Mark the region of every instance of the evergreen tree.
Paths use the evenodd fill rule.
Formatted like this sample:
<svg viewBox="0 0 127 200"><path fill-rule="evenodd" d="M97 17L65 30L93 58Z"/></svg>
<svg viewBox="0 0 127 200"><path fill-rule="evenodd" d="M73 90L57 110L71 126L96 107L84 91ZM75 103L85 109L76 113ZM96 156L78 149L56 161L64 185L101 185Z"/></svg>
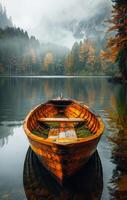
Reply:
<svg viewBox="0 0 127 200"><path fill-rule="evenodd" d="M23 31L22 29L16 28L9 28L9 27L5 29L0 29L0 64L2 67L1 73L5 73L10 75L20 73L31 73L33 70L34 66L38 64L38 58L37 60L38 54L37 50L40 48L38 42L33 36L31 40L31 38L29 38L28 33ZM38 71L36 70L38 69L34 69L34 72Z"/></svg>
<svg viewBox="0 0 127 200"><path fill-rule="evenodd" d="M5 6L4 9L0 3L0 28L4 29L8 27L13 27L13 25L11 17L9 19L7 16L6 10Z"/></svg>
<svg viewBox="0 0 127 200"><path fill-rule="evenodd" d="M73 64L73 71L72 69L73 73L74 73L78 71L79 69L79 46L78 42L75 42L72 48L72 52Z"/></svg>

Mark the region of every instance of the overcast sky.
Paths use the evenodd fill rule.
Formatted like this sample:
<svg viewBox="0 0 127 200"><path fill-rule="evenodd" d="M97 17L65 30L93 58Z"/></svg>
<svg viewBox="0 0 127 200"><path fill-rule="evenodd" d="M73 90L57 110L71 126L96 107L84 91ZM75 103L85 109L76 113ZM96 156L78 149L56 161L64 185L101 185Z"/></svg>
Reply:
<svg viewBox="0 0 127 200"><path fill-rule="evenodd" d="M3 6L6 6L7 12L8 15L11 16L14 24L26 30L31 34L35 35L36 37L42 41L49 42L61 43L67 45L67 46L71 46L75 40L72 33L67 30L62 28L63 27L59 24L65 24L71 22L73 18L77 21L81 21L80 20L88 17L94 15L99 7L100 3L109 1L110 3L110 0L38 0L34 1L30 0L0 0Z"/></svg>

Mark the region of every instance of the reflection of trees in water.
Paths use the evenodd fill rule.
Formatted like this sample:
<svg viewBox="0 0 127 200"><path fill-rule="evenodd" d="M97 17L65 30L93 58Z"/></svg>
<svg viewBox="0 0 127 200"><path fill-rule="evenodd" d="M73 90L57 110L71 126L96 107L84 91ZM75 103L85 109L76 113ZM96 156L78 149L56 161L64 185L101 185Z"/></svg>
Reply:
<svg viewBox="0 0 127 200"><path fill-rule="evenodd" d="M113 114L112 110L110 114L111 121L109 122L111 126L114 126L114 130L115 129L117 130L111 135L110 139L112 143L112 156L111 158L112 162L116 164L116 166L113 172L113 174L111 180L110 179L111 184L109 188L112 199L127 199L127 88L119 86L119 87L116 88L116 112L115 110ZM115 123L115 127L113 124Z"/></svg>
<svg viewBox="0 0 127 200"><path fill-rule="evenodd" d="M60 95L62 93L64 97L73 98L78 100L87 102L90 105L94 105L96 101L100 100L100 104L104 104L104 98L102 97L109 95L111 92L110 88L107 87L107 81L102 79L89 79L91 78L81 79L76 78L74 79L46 79L43 83L42 85L44 85L44 94L42 94L48 98L56 97Z"/></svg>
<svg viewBox="0 0 127 200"><path fill-rule="evenodd" d="M6 122L1 122L0 125L0 147L2 147L8 143L9 138L10 134L12 136L14 133L13 129L16 127L18 127L22 125L22 120L21 122L17 122L5 121Z"/></svg>
<svg viewBox="0 0 127 200"><path fill-rule="evenodd" d="M19 121L23 120L26 115L32 107L45 101L50 98L57 97L62 93L64 97L73 98L82 101L91 106L96 108L98 105L104 107L104 105L108 106L107 103L106 97L112 95L112 88L109 87L106 79L82 78L65 78L67 79L61 78L44 78L40 79L36 78L30 79L32 78L1 78L0 83L1 98L0 99L0 122L7 121ZM8 135L11 133L7 130L4 130L4 135ZM5 143L6 140L1 143ZM1 126L0 130L3 127Z"/></svg>
<svg viewBox="0 0 127 200"><path fill-rule="evenodd" d="M6 144L8 143L8 136L5 137L1 138L0 139L0 147L2 147Z"/></svg>
<svg viewBox="0 0 127 200"><path fill-rule="evenodd" d="M64 186L60 186L56 181L49 173L41 164L38 160L36 156L30 148L29 149L26 156L24 167L24 172L23 176L24 182L24 187L26 194L28 200L43 200L47 199L58 200L73 200L71 199L78 200L100 200L102 192L103 184L103 179L101 162L98 153L96 152L89 161L76 175L71 178L68 179L64 184Z"/></svg>
<svg viewBox="0 0 127 200"><path fill-rule="evenodd" d="M0 104L0 123L4 121L12 122L15 121L19 122L23 120L26 115L34 106L43 102L50 98L58 97L62 93L64 97L73 98L82 101L91 106L96 107L97 104L103 105L108 102L105 102L105 98L103 98L111 93L111 89L107 85L107 79L79 78L65 78L67 79L62 78L58 79L54 78L46 78L40 79L36 78L30 79L32 78L0 78L0 89L1 93ZM2 138L7 138L7 136L11 134L10 127L8 131L7 125L3 131L3 126L0 126L0 134L3 134ZM7 139L1 139L1 145L5 144ZM18 125L14 125L14 127Z"/></svg>
<svg viewBox="0 0 127 200"><path fill-rule="evenodd" d="M9 129L11 128L9 127L4 124L0 124L0 147L2 147L8 143L8 139L9 135L12 135L13 133L13 131Z"/></svg>
<svg viewBox="0 0 127 200"><path fill-rule="evenodd" d="M110 94L108 93L111 93L111 89L106 85L107 81L103 79L94 79L90 78L82 79L84 78L66 79L62 78L58 79L54 78L45 78L41 79L33 78L35 79L27 78L2 78L0 81L0 89L1 93L0 104L0 110L1 114L0 117L0 121L3 120L3 116L5 116L5 119L9 121L11 118L11 121L16 120L23 120L26 114L33 106L45 101L49 98L57 97L58 96L62 93L64 97L69 97L77 99L81 101L85 101L86 102L90 105L94 105L97 100L100 99L100 103L104 104L104 99L101 98L105 96Z"/></svg>

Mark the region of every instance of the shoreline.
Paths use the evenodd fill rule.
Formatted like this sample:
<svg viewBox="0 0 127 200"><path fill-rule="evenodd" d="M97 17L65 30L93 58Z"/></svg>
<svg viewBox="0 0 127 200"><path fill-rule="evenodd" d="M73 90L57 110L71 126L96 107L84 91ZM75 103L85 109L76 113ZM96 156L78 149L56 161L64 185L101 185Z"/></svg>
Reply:
<svg viewBox="0 0 127 200"><path fill-rule="evenodd" d="M0 76L0 78L111 78L111 76L65 76L61 75L51 76L46 75L44 76L32 76L26 75L28 76Z"/></svg>

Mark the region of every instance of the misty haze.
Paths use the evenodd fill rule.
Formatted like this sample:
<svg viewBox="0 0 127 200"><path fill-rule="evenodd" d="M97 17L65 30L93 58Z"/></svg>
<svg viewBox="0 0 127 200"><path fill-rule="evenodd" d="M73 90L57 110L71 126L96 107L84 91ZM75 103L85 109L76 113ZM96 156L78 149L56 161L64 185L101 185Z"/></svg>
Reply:
<svg viewBox="0 0 127 200"><path fill-rule="evenodd" d="M0 73L5 76L30 75L112 75L119 72L118 67L113 64L110 59L106 59L102 56L106 53L106 42L111 33L108 33L108 23L105 21L110 19L111 15L112 4L110 0L106 1L96 0L97 1L72 0L68 2L62 0L60 1L55 0L51 1L49 0L45 2L40 0L36 3L29 0L19 1L16 0L12 2L5 0L7 1L1 1L0 10L0 53Z"/></svg>
<svg viewBox="0 0 127 200"><path fill-rule="evenodd" d="M98 0L94 1L90 0L86 1L87 0L72 0L68 1L60 0L46 0L48 1L41 0L33 1L27 0L20 1L14 0L12 1L4 0L0 2L5 6L6 6L8 15L12 17L14 25L23 29L27 30L30 35L32 34L42 42L49 42L57 44L66 46L71 48L74 42L86 38L85 29L87 25L87 21L93 19L96 15L105 18L107 17L110 11L111 7L111 0ZM105 12L105 16L101 16L104 14ZM84 22L84 25L80 24Z"/></svg>

